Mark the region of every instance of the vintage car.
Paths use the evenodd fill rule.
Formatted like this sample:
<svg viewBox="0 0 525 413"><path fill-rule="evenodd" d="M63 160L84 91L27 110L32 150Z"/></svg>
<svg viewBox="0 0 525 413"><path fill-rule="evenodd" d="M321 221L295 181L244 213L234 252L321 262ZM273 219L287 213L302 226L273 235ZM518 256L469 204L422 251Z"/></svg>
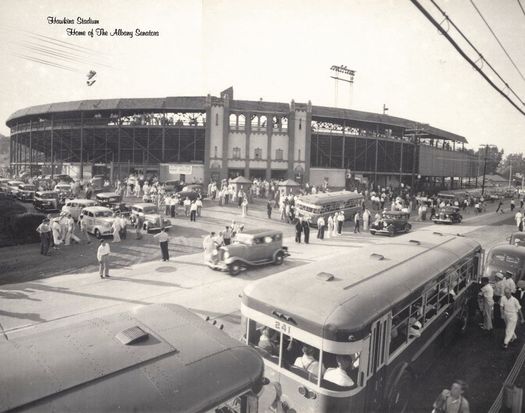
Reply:
<svg viewBox="0 0 525 413"><path fill-rule="evenodd" d="M57 182L62 182L67 184L71 184L75 181L74 180L71 176L64 174L58 174L60 175L55 175L54 178Z"/></svg>
<svg viewBox="0 0 525 413"><path fill-rule="evenodd" d="M19 185L18 190L16 194L16 198L21 201L23 201L32 202L37 188L36 186L28 184L23 184Z"/></svg>
<svg viewBox="0 0 525 413"><path fill-rule="evenodd" d="M525 232L514 232L508 239L510 245L523 246L525 246Z"/></svg>
<svg viewBox="0 0 525 413"><path fill-rule="evenodd" d="M379 234L383 234L393 236L398 233L408 233L411 229L411 225L408 221L410 217L410 214L406 212L396 211L386 211L381 214L380 219L372 223L370 227L370 233L373 235Z"/></svg>
<svg viewBox="0 0 525 413"><path fill-rule="evenodd" d="M83 221L84 221L88 232L95 235L98 239L99 238L106 236L112 235L112 227L114 219L114 214L112 210L108 208L100 206L93 206L82 209L81 213L83 216Z"/></svg>
<svg viewBox="0 0 525 413"><path fill-rule="evenodd" d="M281 265L285 257L289 255L288 248L282 245L283 233L280 231L261 229L263 230L252 230L236 234L233 240L232 244L218 248L207 263L210 268L217 270L227 270L230 275L237 275L243 270L251 266L257 266L267 264Z"/></svg>
<svg viewBox="0 0 525 413"><path fill-rule="evenodd" d="M183 189L184 184L177 180L172 180L164 182L164 188L166 193L170 193L171 194L179 192Z"/></svg>
<svg viewBox="0 0 525 413"><path fill-rule="evenodd" d="M93 200L83 199L69 199L71 200L66 200L64 205L63 205L61 210L66 213L71 214L71 215L75 221L78 220L79 216L84 208L89 207L97 206L98 205L97 201Z"/></svg>
<svg viewBox="0 0 525 413"><path fill-rule="evenodd" d="M459 207L451 206L445 206L447 207L440 208L439 212L432 217L433 222L437 224L448 224L461 223L462 218Z"/></svg>
<svg viewBox="0 0 525 413"><path fill-rule="evenodd" d="M111 209L114 213L119 213L126 216L130 214L130 209L125 203L121 202L121 197L118 193L112 192L101 192L96 194L96 199L99 205L104 206Z"/></svg>
<svg viewBox="0 0 525 413"><path fill-rule="evenodd" d="M7 192L8 182L11 180L8 178L0 178L0 192Z"/></svg>
<svg viewBox="0 0 525 413"><path fill-rule="evenodd" d="M58 192L60 196L64 199L69 198L72 194L72 188L71 184L61 182L57 184L56 184L54 188L54 191Z"/></svg>
<svg viewBox="0 0 525 413"><path fill-rule="evenodd" d="M8 195L9 196L14 198L17 194L19 186L24 184L24 182L16 180L11 180L7 182L7 186L5 191Z"/></svg>
<svg viewBox="0 0 525 413"><path fill-rule="evenodd" d="M205 197L203 186L199 184L190 184L192 185L187 185L183 187L183 189L179 192L177 192L177 194L180 198L180 204L182 205L184 200L188 197L190 201L193 201L200 197L203 198Z"/></svg>
<svg viewBox="0 0 525 413"><path fill-rule="evenodd" d="M36 191L33 201L33 205L36 210L43 211L54 211L59 210L59 193L52 191Z"/></svg>
<svg viewBox="0 0 525 413"><path fill-rule="evenodd" d="M135 224L138 216L142 216L144 221L143 228L146 231L155 230L159 230L162 228L168 229L172 226L170 220L162 217L159 212L157 206L150 203L139 203L131 206L130 221Z"/></svg>
<svg viewBox="0 0 525 413"><path fill-rule="evenodd" d="M511 274L518 288L525 289L525 248L520 246L505 244L497 245L491 248L486 257L485 267L483 272L484 276L488 277L490 282L495 282L495 276L498 271L504 274Z"/></svg>

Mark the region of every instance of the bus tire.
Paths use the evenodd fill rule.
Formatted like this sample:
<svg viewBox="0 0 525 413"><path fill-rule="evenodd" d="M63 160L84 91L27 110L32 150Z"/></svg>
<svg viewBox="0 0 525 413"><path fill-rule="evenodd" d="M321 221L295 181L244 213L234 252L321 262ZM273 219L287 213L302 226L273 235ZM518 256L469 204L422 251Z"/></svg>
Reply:
<svg viewBox="0 0 525 413"><path fill-rule="evenodd" d="M413 375L408 366L408 363L403 363L397 372L392 376L392 380L387 389L387 397L385 405L387 412L406 412L410 401L410 396L413 389L414 379Z"/></svg>
<svg viewBox="0 0 525 413"><path fill-rule="evenodd" d="M230 275L234 276L238 275L241 271L242 270L242 266L240 261L236 261L231 264L228 265L228 271Z"/></svg>

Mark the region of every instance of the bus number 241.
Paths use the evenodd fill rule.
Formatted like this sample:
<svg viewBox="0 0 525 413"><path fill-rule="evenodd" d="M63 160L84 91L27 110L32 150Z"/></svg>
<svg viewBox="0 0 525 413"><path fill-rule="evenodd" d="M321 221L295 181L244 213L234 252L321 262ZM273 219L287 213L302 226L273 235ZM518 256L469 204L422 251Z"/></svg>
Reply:
<svg viewBox="0 0 525 413"><path fill-rule="evenodd" d="M286 334L289 335L291 335L291 326L288 325L284 323L277 321L275 321L275 325L274 328L279 331L281 331Z"/></svg>

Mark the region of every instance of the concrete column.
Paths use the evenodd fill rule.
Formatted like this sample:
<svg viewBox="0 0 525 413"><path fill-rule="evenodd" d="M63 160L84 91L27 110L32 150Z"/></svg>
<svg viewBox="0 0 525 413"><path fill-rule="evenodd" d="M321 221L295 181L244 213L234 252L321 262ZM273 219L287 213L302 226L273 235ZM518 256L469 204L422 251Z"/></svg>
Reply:
<svg viewBox="0 0 525 413"><path fill-rule="evenodd" d="M305 164L304 179L304 183L310 182L311 153L311 139L312 131L311 127L312 117L312 108L311 101L308 101L307 106L306 118L304 126L305 130ZM343 154L343 163L344 161L344 152Z"/></svg>
<svg viewBox="0 0 525 413"><path fill-rule="evenodd" d="M271 173L272 151L272 145L273 123L273 118L274 117L269 114L267 114L266 128L267 142L267 160L266 175L266 179L268 182L271 178Z"/></svg>
<svg viewBox="0 0 525 413"><path fill-rule="evenodd" d="M251 124L252 118L251 120L252 113L247 113L246 116L245 140L245 167L244 176L249 179L250 159L250 144L251 128Z"/></svg>
<svg viewBox="0 0 525 413"><path fill-rule="evenodd" d="M294 111L290 111L288 115L288 132L287 130L288 138L288 179L294 179L294 166L295 152L294 154L295 148L295 123L296 119Z"/></svg>
<svg viewBox="0 0 525 413"><path fill-rule="evenodd" d="M220 180L224 179L228 177L228 175L229 141L230 126L229 124L230 110L229 99L223 99L223 117L222 140L222 150L221 171Z"/></svg>
<svg viewBox="0 0 525 413"><path fill-rule="evenodd" d="M210 177L210 156L211 134L211 128L214 124L214 120L212 115L211 106L211 97L208 93L206 100L206 117L205 136L204 159L204 172L203 183L205 186L209 183Z"/></svg>

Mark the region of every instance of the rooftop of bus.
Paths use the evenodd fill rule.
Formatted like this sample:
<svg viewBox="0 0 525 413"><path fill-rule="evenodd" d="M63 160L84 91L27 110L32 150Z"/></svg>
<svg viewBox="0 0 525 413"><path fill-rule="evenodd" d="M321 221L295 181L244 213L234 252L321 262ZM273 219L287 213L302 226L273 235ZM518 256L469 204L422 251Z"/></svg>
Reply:
<svg viewBox="0 0 525 413"><path fill-rule="evenodd" d="M63 328L48 329L36 334L27 334L0 343L0 359L4 374L0 375L0 411L15 409L27 411L93 411L102 412L125 411L151 411L196 412L204 411L252 387L263 377L263 361L255 351L228 336L221 330L180 306L166 304L144 306L129 312L114 314L73 324ZM137 343L125 345L115 337L119 333L135 325L147 332L149 336Z"/></svg>
<svg viewBox="0 0 525 413"><path fill-rule="evenodd" d="M268 314L283 314L290 323L319 336L323 336L327 339L337 340L337 329L341 327L348 331L363 333L377 317L388 312L393 305L401 303L417 290L421 288L435 276L444 271L455 261L468 255L480 247L477 242L468 238L423 231L417 234L407 234L378 245L371 245L358 249L351 255L346 253L310 264L285 271L255 282L246 287L243 296L243 305Z"/></svg>
<svg viewBox="0 0 525 413"><path fill-rule="evenodd" d="M356 199L363 198L363 195L351 191L347 191L343 190L343 191L330 192L314 194L310 195L300 196L298 200L300 202L317 205L321 205L333 202L341 201L345 201L349 199Z"/></svg>

